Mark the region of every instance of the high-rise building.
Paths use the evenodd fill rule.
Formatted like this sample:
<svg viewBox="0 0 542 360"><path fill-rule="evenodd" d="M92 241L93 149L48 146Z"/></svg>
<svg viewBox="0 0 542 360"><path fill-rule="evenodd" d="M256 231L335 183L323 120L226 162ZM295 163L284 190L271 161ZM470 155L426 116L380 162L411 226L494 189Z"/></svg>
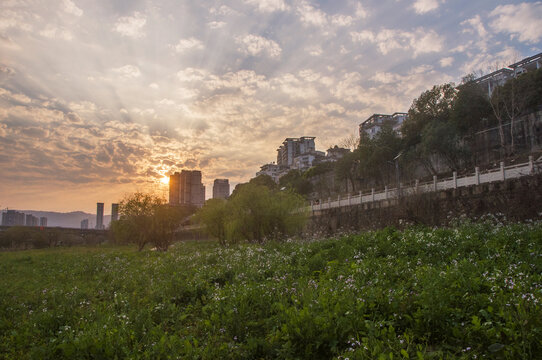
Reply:
<svg viewBox="0 0 542 360"><path fill-rule="evenodd" d="M48 221L47 217L40 217L40 227L47 227L47 223Z"/></svg>
<svg viewBox="0 0 542 360"><path fill-rule="evenodd" d="M118 219L118 213L119 205L118 203L114 203L112 204L111 213L111 222L119 220Z"/></svg>
<svg viewBox="0 0 542 360"><path fill-rule="evenodd" d="M25 214L23 213L18 212L14 210L6 210L8 211L2 213L2 225L5 226L24 226L25 224Z"/></svg>
<svg viewBox="0 0 542 360"><path fill-rule="evenodd" d="M179 205L179 201L180 199L179 195L180 189L180 173L176 172L174 174L170 176L169 185L169 204L172 205Z"/></svg>
<svg viewBox="0 0 542 360"><path fill-rule="evenodd" d="M39 222L39 219L36 217L30 214L26 214L25 225L28 226L38 226Z"/></svg>
<svg viewBox="0 0 542 360"><path fill-rule="evenodd" d="M407 118L409 114L406 113L397 112L391 115L383 114L374 114L366 120L359 125L359 131L360 139L368 138L372 139L381 131L382 127L389 126L401 137L401 128L403 123Z"/></svg>
<svg viewBox="0 0 542 360"><path fill-rule="evenodd" d="M81 229L88 229L89 227L89 219L85 219L81 221Z"/></svg>
<svg viewBox="0 0 542 360"><path fill-rule="evenodd" d="M198 207L202 207L205 201L205 187L202 183L202 176L201 171L195 170L191 171L187 170L182 170L181 173L176 172L176 173L170 176L169 200L170 205L194 205Z"/></svg>
<svg viewBox="0 0 542 360"><path fill-rule="evenodd" d="M95 228L99 230L105 229L104 228L103 222L104 208L104 203L97 203L97 207L96 224Z"/></svg>
<svg viewBox="0 0 542 360"><path fill-rule="evenodd" d="M300 155L315 152L315 143L314 141L315 137L310 137L306 136L299 138L286 138L281 146L277 150L277 165L282 166L293 166L294 158Z"/></svg>
<svg viewBox="0 0 542 360"><path fill-rule="evenodd" d="M229 180L227 179L216 179L214 180L213 189L213 199L222 198L220 199L225 199L229 197L230 193L230 189Z"/></svg>

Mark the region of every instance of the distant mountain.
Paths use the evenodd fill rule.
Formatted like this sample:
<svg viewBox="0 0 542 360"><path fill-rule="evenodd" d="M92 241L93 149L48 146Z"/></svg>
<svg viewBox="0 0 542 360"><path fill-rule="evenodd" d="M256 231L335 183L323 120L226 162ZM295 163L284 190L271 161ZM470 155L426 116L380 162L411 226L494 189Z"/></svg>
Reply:
<svg viewBox="0 0 542 360"><path fill-rule="evenodd" d="M94 228L96 221L96 214L87 213L80 211L65 213L44 211L26 210L16 210L26 214L31 214L37 217L46 217L48 222L47 223L48 227L80 228L81 221L85 219L89 219L89 228ZM111 217L110 215L104 215L104 225L107 227L110 221Z"/></svg>

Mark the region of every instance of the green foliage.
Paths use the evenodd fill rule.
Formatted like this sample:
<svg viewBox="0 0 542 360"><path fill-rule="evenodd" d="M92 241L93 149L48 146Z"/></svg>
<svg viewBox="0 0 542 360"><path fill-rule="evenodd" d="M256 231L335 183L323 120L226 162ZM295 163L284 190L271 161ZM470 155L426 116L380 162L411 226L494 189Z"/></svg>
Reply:
<svg viewBox="0 0 542 360"><path fill-rule="evenodd" d="M299 209L304 208L304 201L302 197L290 191L272 191L268 187L249 182L238 188L227 202L213 201L208 201L197 215L197 219L206 226L208 232L219 239L222 244L233 243L243 240L261 242L265 240L276 239L284 235L292 235L301 230L307 218L306 214Z"/></svg>
<svg viewBox="0 0 542 360"><path fill-rule="evenodd" d="M333 162L325 162L316 165L307 170L304 174L306 178L309 178L321 175L333 170L335 165Z"/></svg>
<svg viewBox="0 0 542 360"><path fill-rule="evenodd" d="M541 97L542 93L542 68L536 71L530 72L509 80L504 85L495 87L489 100L494 116L497 120L502 154L512 155L515 151L515 134L516 128L513 123L520 117L538 109L542 103ZM507 131L505 131L505 124L510 123L510 126L506 126ZM510 143L507 143L507 139L510 139Z"/></svg>
<svg viewBox="0 0 542 360"><path fill-rule="evenodd" d="M417 228L400 232L392 228L334 239L297 243L247 244L225 247L210 242L177 244L168 252L138 252L126 247L53 249L0 253L0 357L8 359L132 358L143 359L331 359L472 359L476 358L535 359L542 350L542 295L539 290L542 279L542 224L503 225L494 222L464 224L448 229Z"/></svg>
<svg viewBox="0 0 542 360"><path fill-rule="evenodd" d="M408 117L402 125L402 130L407 146L411 147L421 142L423 129L428 125L436 121L445 122L449 121L454 102L457 95L457 91L453 84L447 83L448 84L436 85L430 90L423 92L418 98L414 100L408 112Z"/></svg>
<svg viewBox="0 0 542 360"><path fill-rule="evenodd" d="M300 170L293 169L279 179L279 188L283 189L287 189L303 196L306 196L312 192L312 184Z"/></svg>
<svg viewBox="0 0 542 360"><path fill-rule="evenodd" d="M457 96L453 104L450 120L454 124L460 135L464 135L471 134L492 123L490 121L493 117L491 106L487 97L487 92L478 84L474 82L474 76L465 77L465 81L457 87Z"/></svg>
<svg viewBox="0 0 542 360"><path fill-rule="evenodd" d="M270 190L277 190L279 186L275 182L271 176L263 174L262 174L250 179L248 183L241 183L237 185L236 186L233 191L230 197L235 197L236 194L245 186L249 184L254 185L258 185L266 187Z"/></svg>
<svg viewBox="0 0 542 360"><path fill-rule="evenodd" d="M339 180L348 179L353 185L357 179L367 186L378 184L387 184L393 181L395 171L393 159L401 152L402 146L402 142L397 133L388 125L384 125L379 133L373 139L367 138L362 139L358 148L352 153L344 157L336 163L336 176Z"/></svg>
<svg viewBox="0 0 542 360"><path fill-rule="evenodd" d="M137 192L125 197L119 204L119 209L120 219L111 225L111 230L117 243L132 243L137 245L140 251L144 248L146 244L153 244L159 250L166 251L174 240L175 233L181 222L192 210L188 208L173 207L166 204L164 199L152 194L148 194L140 192Z"/></svg>
<svg viewBox="0 0 542 360"><path fill-rule="evenodd" d="M38 249L57 246L62 238L58 231L53 228L44 228L21 226L15 226L0 232L0 248L11 249L27 249L34 248Z"/></svg>
<svg viewBox="0 0 542 360"><path fill-rule="evenodd" d="M441 158L445 160L449 167L453 169L459 169L460 161L467 158L469 154L469 150L461 143L457 129L453 123L449 122L433 122L425 127L422 132L422 141L417 147L418 153L425 159L430 159L432 154L438 154Z"/></svg>
<svg viewBox="0 0 542 360"><path fill-rule="evenodd" d="M216 238L222 245L226 245L226 224L228 212L226 200L220 199L208 199L202 209L199 210L196 215L196 220L201 223L205 224L207 233Z"/></svg>

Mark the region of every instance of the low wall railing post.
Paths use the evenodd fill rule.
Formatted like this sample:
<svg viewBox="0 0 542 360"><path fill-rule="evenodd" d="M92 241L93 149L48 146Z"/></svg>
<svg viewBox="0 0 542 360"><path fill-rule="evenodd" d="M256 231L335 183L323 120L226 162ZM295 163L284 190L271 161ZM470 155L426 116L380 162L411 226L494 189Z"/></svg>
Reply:
<svg viewBox="0 0 542 360"><path fill-rule="evenodd" d="M500 168L501 178L503 182L506 179L505 175L505 171L504 162L501 161L500 164Z"/></svg>
<svg viewBox="0 0 542 360"><path fill-rule="evenodd" d="M435 174L433 177L433 185L434 191L437 191L437 177Z"/></svg>
<svg viewBox="0 0 542 360"><path fill-rule="evenodd" d="M373 187L371 190L372 202L376 201L375 200L375 191Z"/></svg>
<svg viewBox="0 0 542 360"><path fill-rule="evenodd" d="M479 167L475 167L475 184L478 185L480 184L480 172Z"/></svg>
<svg viewBox="0 0 542 360"><path fill-rule="evenodd" d="M533 157L531 154L529 157L529 174L532 174L534 171L534 166Z"/></svg>
<svg viewBox="0 0 542 360"><path fill-rule="evenodd" d="M457 173L455 170L453 173L453 183L454 189L457 189Z"/></svg>

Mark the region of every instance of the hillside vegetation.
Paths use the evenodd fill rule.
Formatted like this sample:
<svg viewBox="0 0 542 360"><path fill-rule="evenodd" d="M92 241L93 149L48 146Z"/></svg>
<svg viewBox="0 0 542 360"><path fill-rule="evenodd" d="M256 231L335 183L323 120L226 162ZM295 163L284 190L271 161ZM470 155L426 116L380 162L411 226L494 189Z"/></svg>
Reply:
<svg viewBox="0 0 542 360"><path fill-rule="evenodd" d="M392 229L311 242L272 242L264 245L246 244L224 247L214 243L179 243L168 252L138 251L133 247L52 249L0 254L0 358L10 359L117 358L150 359L274 359L398 359L479 358L526 359L538 357L542 349L542 224L502 225L493 221L444 229L417 228L400 232Z"/></svg>

